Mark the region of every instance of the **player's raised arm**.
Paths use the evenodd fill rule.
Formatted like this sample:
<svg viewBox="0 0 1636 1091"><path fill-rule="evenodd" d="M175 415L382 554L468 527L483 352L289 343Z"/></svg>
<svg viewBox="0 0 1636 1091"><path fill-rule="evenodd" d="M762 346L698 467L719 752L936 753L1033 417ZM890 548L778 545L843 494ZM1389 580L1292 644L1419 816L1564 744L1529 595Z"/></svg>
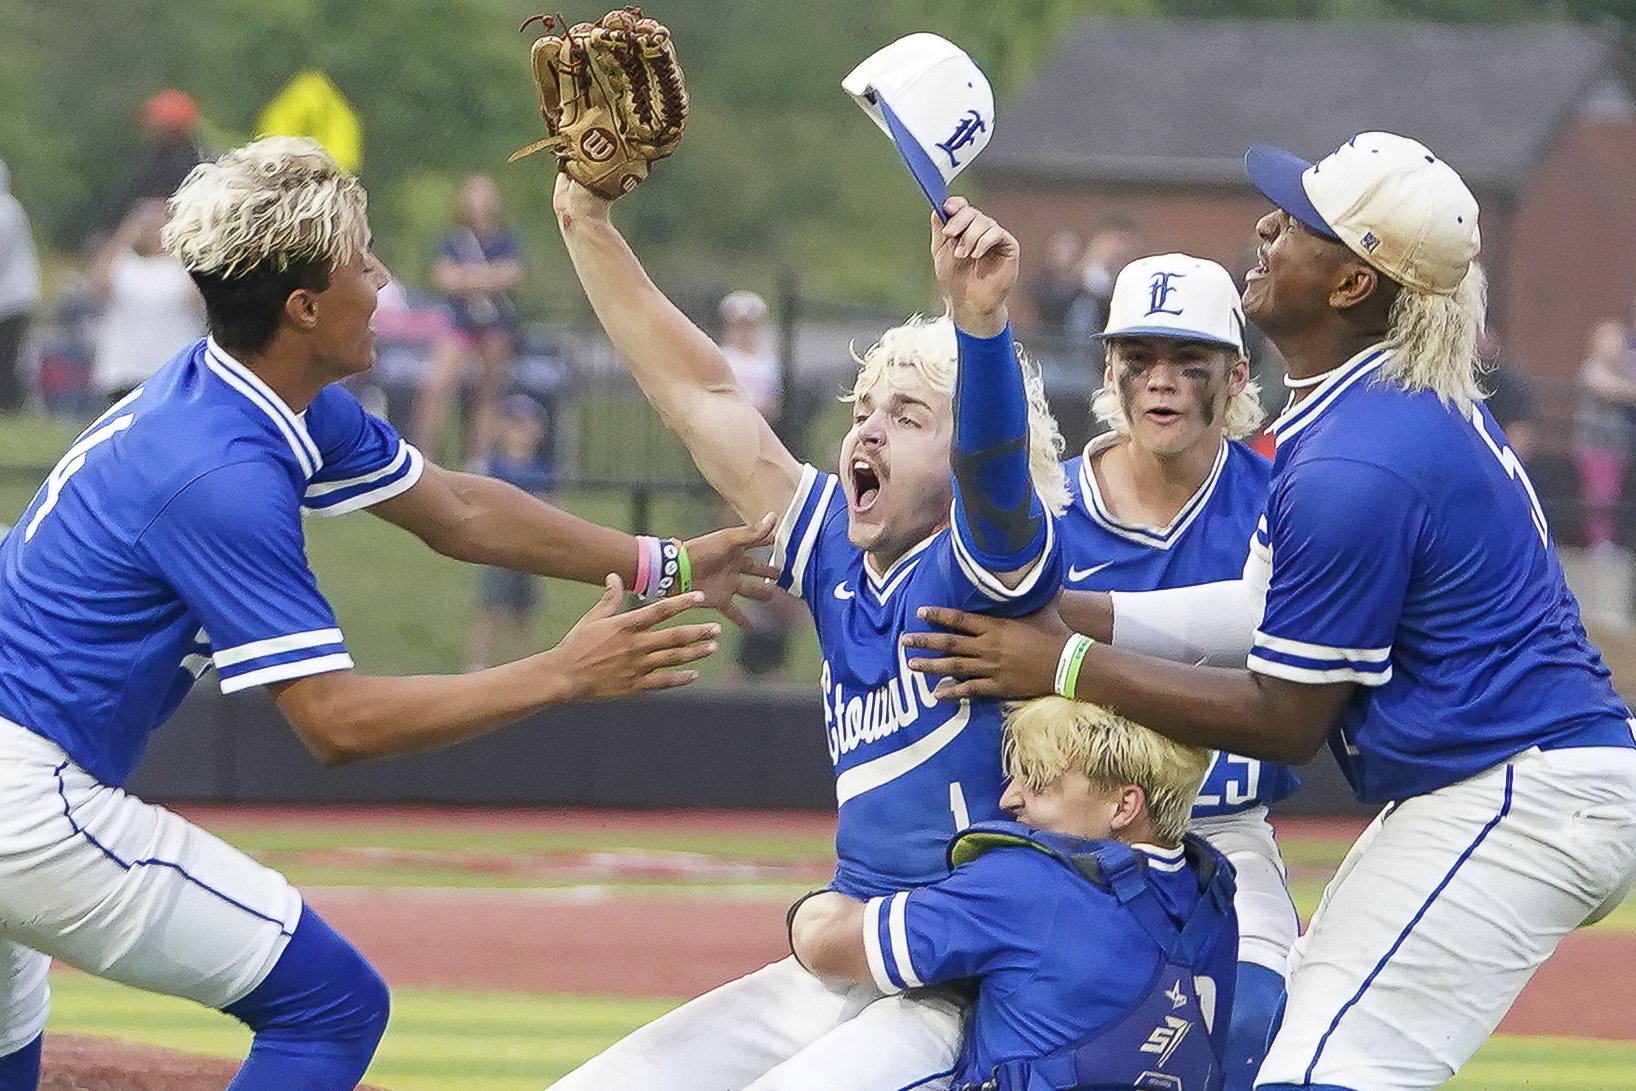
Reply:
<svg viewBox="0 0 1636 1091"><path fill-rule="evenodd" d="M957 196L945 202L946 222L934 215L931 220L933 262L955 324L959 361L954 398L954 434L951 458L955 487L953 530L957 556L979 585L989 585L1001 601L1035 586L1041 578L1056 583L1054 543L1049 513L1035 491L1030 469L1031 453L1029 396L1010 331L1007 299L1017 280L1020 251L1015 238L995 221Z"/></svg>
<svg viewBox="0 0 1636 1091"><path fill-rule="evenodd" d="M665 424L682 439L703 475L746 521L755 522L768 512L784 512L799 483L802 469L740 387L719 348L658 290L610 219L610 203L563 174L557 178L554 202L559 227L576 271L599 320Z"/></svg>

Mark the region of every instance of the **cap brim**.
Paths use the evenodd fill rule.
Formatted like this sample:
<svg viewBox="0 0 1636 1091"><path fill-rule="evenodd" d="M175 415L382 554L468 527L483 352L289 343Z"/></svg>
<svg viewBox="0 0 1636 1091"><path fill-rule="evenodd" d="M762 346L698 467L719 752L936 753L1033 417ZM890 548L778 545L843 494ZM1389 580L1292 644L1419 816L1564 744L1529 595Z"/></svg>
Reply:
<svg viewBox="0 0 1636 1091"><path fill-rule="evenodd" d="M1340 238L1311 203L1301 177L1313 164L1287 152L1267 145L1255 145L1245 154L1245 170L1253 185L1274 204L1311 230L1332 241L1341 242Z"/></svg>
<svg viewBox="0 0 1636 1091"><path fill-rule="evenodd" d="M1173 327L1156 326L1126 327L1125 328L1093 334L1092 339L1100 341L1130 337L1156 336L1182 341L1187 341L1215 345L1242 352L1243 348L1239 344L1201 332Z"/></svg>
<svg viewBox="0 0 1636 1091"><path fill-rule="evenodd" d="M898 117L884 97L876 91L875 98L895 145L916 181L938 215L947 220L943 207L948 197L947 184L940 170Z"/></svg>

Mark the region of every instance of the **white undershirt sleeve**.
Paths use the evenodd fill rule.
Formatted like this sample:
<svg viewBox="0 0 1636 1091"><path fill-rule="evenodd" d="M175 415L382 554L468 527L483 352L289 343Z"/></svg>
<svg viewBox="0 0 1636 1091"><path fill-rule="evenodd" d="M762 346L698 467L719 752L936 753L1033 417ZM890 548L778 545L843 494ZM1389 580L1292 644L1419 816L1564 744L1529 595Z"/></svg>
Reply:
<svg viewBox="0 0 1636 1091"><path fill-rule="evenodd" d="M1248 588L1243 579L1144 592L1111 592L1114 646L1180 663L1245 668L1260 610L1252 610Z"/></svg>

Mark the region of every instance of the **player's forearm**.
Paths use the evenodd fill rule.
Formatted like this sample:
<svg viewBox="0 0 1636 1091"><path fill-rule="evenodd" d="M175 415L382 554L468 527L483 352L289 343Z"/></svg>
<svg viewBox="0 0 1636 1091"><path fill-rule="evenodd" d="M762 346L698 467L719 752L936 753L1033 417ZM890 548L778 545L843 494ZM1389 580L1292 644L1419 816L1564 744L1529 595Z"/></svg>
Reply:
<svg viewBox="0 0 1636 1091"><path fill-rule="evenodd" d="M625 532L591 523L497 479L428 466L422 480L403 494L376 507L376 513L417 535L438 553L463 561L499 566L598 585L609 572L619 575L627 587L636 587L638 548L635 538Z"/></svg>
<svg viewBox="0 0 1636 1091"><path fill-rule="evenodd" d="M954 399L954 438L952 455L955 483L954 516L962 541L970 544L979 563L990 572L1005 573L1008 586L1015 586L1027 569L1038 559L1046 541L1046 513L1033 488L1029 467L1029 423L1026 391L1008 327L993 336L979 337L958 330L959 367Z"/></svg>
<svg viewBox="0 0 1636 1091"><path fill-rule="evenodd" d="M1110 636L1106 638L1100 633L1080 629L1064 614L1070 626L1098 639L1108 639L1121 648L1177 662L1239 668L1245 664L1261 617L1244 580L1233 580L1143 592L1115 592L1107 597L1111 605L1108 612Z"/></svg>
<svg viewBox="0 0 1636 1091"><path fill-rule="evenodd" d="M340 671L271 687L282 711L315 756L326 764L340 764L396 754L410 753L464 741L574 696L571 677L554 667L555 648L528 659L471 674L374 677Z"/></svg>
<svg viewBox="0 0 1636 1091"><path fill-rule="evenodd" d="M1112 599L1108 593L1069 590L1065 590L1057 601L1058 612L1064 624L1074 631L1105 643L1113 643L1115 620Z"/></svg>
<svg viewBox="0 0 1636 1091"><path fill-rule="evenodd" d="M800 963L815 975L826 979L866 984L872 981L863 940L863 903L835 891L825 891L808 897L801 903L790 922L790 937L792 952Z"/></svg>
<svg viewBox="0 0 1636 1091"><path fill-rule="evenodd" d="M1352 688L1348 685L1309 686L1283 682L1250 671L1173 663L1099 644L1087 650L1078 677L1075 698L1108 707L1134 721L1177 740L1268 761L1303 765L1318 752Z"/></svg>

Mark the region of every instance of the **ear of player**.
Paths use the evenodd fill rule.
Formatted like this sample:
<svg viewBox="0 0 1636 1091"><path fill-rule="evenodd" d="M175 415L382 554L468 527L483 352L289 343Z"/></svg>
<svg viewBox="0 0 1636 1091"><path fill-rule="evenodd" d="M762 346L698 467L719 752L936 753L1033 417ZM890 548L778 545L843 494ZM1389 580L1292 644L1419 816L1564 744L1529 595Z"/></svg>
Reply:
<svg viewBox="0 0 1636 1091"><path fill-rule="evenodd" d="M635 188L649 173L653 162L674 153L686 126L688 98L669 30L633 6L609 12L595 22L567 26L560 16L536 16L524 22L522 30L539 19L547 32L534 43L530 59L548 137L511 155L511 162L548 147L555 153L560 170L609 201Z"/></svg>

